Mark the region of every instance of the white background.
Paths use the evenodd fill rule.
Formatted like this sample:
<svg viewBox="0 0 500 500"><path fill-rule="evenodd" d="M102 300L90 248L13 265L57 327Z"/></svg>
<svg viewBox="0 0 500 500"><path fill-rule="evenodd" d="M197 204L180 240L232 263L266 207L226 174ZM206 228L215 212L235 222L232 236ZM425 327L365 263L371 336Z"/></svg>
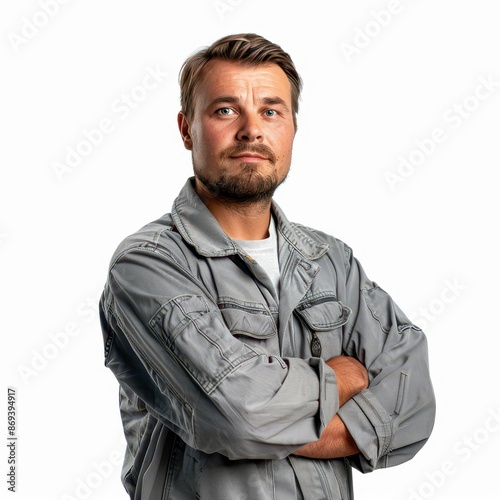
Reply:
<svg viewBox="0 0 500 500"><path fill-rule="evenodd" d="M228 33L257 32L282 46L292 56L305 83L291 175L276 197L290 219L324 230L349 243L367 271L427 333L438 411L434 434L419 454L405 465L363 476L354 472L356 499L498 499L498 449L500 442L500 396L497 383L498 239L498 196L500 89L500 36L497 0L308 1L226 0L159 1L99 0L47 0L46 15L39 1L2 2L0 18L1 89L0 276L1 287L2 385L5 401L1 414L0 435L7 435L7 386L17 388L18 436L17 500L127 499L118 477L124 446L117 402L117 382L103 364L103 349L96 307L112 252L122 238L167 211L191 170L190 155L183 149L176 127L179 67L190 53ZM411 157L418 165L391 188L386 173L398 174L399 157ZM85 148L85 134L103 122L109 127L98 145ZM60 172L69 150L78 147L87 154L80 163ZM5 439L0 456L2 475L0 498L7 498L7 450ZM148 71L158 70L155 89L139 88ZM434 129L441 129L441 144L429 144ZM124 93L137 97L132 107L121 103ZM427 144L428 154L418 153L416 141Z"/></svg>

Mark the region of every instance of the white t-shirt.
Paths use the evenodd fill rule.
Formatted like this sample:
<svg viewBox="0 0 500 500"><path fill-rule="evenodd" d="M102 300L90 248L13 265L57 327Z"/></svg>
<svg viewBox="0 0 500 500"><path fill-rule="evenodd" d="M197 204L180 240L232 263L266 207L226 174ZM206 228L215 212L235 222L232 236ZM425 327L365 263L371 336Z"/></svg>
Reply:
<svg viewBox="0 0 500 500"><path fill-rule="evenodd" d="M272 216L269 228L270 234L268 238L260 240L234 240L240 246L266 271L272 282L279 296L279 289L280 273L278 255L278 247L276 225L273 217Z"/></svg>

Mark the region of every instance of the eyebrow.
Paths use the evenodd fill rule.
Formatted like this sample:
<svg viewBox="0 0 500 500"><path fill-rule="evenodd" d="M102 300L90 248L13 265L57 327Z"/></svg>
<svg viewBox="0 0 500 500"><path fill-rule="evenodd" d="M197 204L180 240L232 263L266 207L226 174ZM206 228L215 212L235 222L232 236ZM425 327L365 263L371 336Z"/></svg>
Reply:
<svg viewBox="0 0 500 500"><path fill-rule="evenodd" d="M222 103L237 104L240 102L240 98L230 95L222 95L215 98L210 102L210 106L214 106L214 105ZM284 107L289 112L289 107L283 99L277 96L271 97L264 97L258 100L263 104L268 105L280 105Z"/></svg>

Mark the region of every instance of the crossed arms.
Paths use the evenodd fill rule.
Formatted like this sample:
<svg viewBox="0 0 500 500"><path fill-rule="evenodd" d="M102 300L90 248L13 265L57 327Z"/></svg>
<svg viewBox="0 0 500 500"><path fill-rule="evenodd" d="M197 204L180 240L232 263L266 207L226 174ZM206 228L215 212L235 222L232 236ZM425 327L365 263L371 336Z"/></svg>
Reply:
<svg viewBox="0 0 500 500"><path fill-rule="evenodd" d="M106 363L124 386L128 387L147 405L149 410L193 448L209 453L220 453L232 459L282 458L292 453L305 457L318 458L349 457L351 463L363 472L400 463L412 457L429 437L434 415L434 401L428 373L425 337L421 331L410 324L384 291L366 279L357 263L351 259L347 285L339 284L339 300L345 300L353 310L342 350L346 355L332 358L325 362L320 359L281 358L259 353L234 337L223 323L219 307L213 303L199 281L186 275L186 269L170 253L147 249L142 245L121 252L112 267L102 303L103 332L107 348Z"/></svg>
<svg viewBox="0 0 500 500"><path fill-rule="evenodd" d="M326 426L319 440L310 443L303 446L294 452L294 454L310 458L323 459L329 459L349 456L358 453L359 449L345 425L336 413L331 421ZM343 406L345 402L355 395L368 387L368 374L364 366L353 357L345 356L339 356L330 359L325 363L335 371L337 383L339 407Z"/></svg>

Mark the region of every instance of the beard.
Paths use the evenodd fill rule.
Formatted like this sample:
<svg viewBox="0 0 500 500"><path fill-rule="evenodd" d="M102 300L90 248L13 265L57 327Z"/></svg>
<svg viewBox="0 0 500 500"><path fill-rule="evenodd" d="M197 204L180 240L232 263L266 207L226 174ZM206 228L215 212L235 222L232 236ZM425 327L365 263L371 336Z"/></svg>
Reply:
<svg viewBox="0 0 500 500"><path fill-rule="evenodd" d="M242 163L237 174L230 174L227 169L220 170L217 175L206 176L195 167L194 170L196 176L213 196L228 201L243 203L268 202L272 197L277 187L281 184L275 172L264 176L259 172L254 164L248 164Z"/></svg>
<svg viewBox="0 0 500 500"><path fill-rule="evenodd" d="M194 174L214 197L230 202L249 204L270 202L277 188L286 178L286 174L281 180L274 169L268 175L260 172L261 167L253 163L242 163L237 167L225 167L226 160L232 156L247 152L260 154L267 157L273 167L277 160L272 150L264 145L256 145L250 146L244 143L240 143L235 146L228 148L221 153L221 162L216 168L200 169L193 160Z"/></svg>

